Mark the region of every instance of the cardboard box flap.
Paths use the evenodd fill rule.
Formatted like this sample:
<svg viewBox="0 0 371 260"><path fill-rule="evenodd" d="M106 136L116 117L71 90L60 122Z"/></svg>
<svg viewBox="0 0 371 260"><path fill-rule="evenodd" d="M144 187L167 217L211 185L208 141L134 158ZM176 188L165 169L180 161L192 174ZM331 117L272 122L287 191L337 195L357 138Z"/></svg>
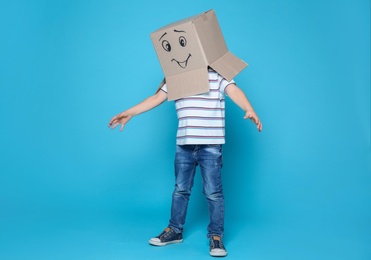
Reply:
<svg viewBox="0 0 371 260"><path fill-rule="evenodd" d="M209 84L208 73L207 68L202 68L200 69L194 70L175 75L174 76L166 77L166 81L168 93L168 101L174 100L185 97L200 94L209 92Z"/></svg>
<svg viewBox="0 0 371 260"><path fill-rule="evenodd" d="M209 66L223 76L223 77L229 81L231 80L239 73L245 68L249 65L248 64L242 60L235 56L235 55L228 51L228 52L211 64Z"/></svg>

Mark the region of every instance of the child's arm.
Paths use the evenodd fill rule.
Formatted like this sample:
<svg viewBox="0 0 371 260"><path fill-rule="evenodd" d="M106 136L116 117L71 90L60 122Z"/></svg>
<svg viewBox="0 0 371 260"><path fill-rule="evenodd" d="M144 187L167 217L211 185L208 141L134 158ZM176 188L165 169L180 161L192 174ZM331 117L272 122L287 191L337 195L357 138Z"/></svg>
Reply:
<svg viewBox="0 0 371 260"><path fill-rule="evenodd" d="M110 127L113 129L117 127L117 126L121 124L120 132L121 131L123 130L125 125L133 116L138 115L152 109L153 108L163 103L167 98L167 94L163 91L159 91L154 95L149 97L143 101L138 104L119 114L113 117L110 121L108 125Z"/></svg>
<svg viewBox="0 0 371 260"><path fill-rule="evenodd" d="M262 131L262 124L254 110L243 91L234 84L231 84L227 86L225 90L227 94L232 100L235 103L246 112L244 119L250 118L248 119L250 119L256 124L258 131Z"/></svg>

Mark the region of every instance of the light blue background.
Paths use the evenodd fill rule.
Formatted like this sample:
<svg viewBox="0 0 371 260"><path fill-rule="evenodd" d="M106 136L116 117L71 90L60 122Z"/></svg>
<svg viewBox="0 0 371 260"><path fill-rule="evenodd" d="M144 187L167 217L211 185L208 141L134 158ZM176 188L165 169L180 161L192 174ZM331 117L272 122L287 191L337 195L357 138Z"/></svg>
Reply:
<svg viewBox="0 0 371 260"><path fill-rule="evenodd" d="M248 0L130 1L25 1L1 1L0 14L0 148L0 259L158 259L209 259L206 232L208 217L198 175L191 199L183 244L160 248L148 246L147 240L167 226L173 181L173 162L177 118L171 101L158 108L133 119L122 132L108 130L107 125L111 117L154 93L163 75L149 36L151 32L169 23L213 8L216 12L229 48L235 54L251 65L234 79L248 96L264 125L263 133L258 133L252 123L242 120L244 113L228 99L227 104L227 143L224 147L223 177L226 200L226 227L225 242L231 259L371 259L370 72L370 4L369 0L253 1Z"/></svg>

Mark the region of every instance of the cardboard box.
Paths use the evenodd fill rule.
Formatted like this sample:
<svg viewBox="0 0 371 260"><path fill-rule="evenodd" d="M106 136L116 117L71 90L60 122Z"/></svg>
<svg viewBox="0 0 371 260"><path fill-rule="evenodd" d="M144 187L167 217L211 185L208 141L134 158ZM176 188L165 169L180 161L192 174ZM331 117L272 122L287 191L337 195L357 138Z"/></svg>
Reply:
<svg viewBox="0 0 371 260"><path fill-rule="evenodd" d="M168 25L157 30L150 35L165 76L168 92L168 100L175 100L184 97L209 92L208 71L209 66L228 80L232 79L248 65L228 51L227 47L214 11L213 9L203 13Z"/></svg>

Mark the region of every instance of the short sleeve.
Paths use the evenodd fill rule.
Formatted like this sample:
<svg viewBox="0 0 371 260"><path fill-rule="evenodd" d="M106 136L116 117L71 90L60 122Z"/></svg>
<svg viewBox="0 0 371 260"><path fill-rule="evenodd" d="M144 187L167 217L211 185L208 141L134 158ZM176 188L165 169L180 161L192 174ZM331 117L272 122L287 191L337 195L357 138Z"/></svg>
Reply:
<svg viewBox="0 0 371 260"><path fill-rule="evenodd" d="M167 91L167 87L166 82L160 89L166 93L169 93Z"/></svg>
<svg viewBox="0 0 371 260"><path fill-rule="evenodd" d="M219 75L220 85L220 91L222 94L226 94L225 91L226 87L231 84L233 84L236 82L232 79L231 81L226 80L226 79Z"/></svg>

